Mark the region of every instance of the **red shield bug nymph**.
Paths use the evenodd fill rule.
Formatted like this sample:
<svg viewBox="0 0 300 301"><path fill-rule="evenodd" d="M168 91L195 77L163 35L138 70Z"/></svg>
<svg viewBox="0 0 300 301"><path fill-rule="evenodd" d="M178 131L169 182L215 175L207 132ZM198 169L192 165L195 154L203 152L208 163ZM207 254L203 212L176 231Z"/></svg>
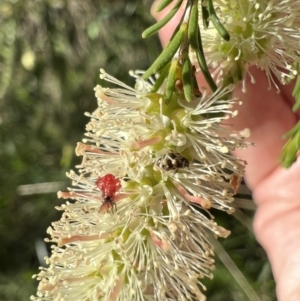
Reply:
<svg viewBox="0 0 300 301"><path fill-rule="evenodd" d="M116 205L114 201L116 192L120 190L121 186L121 184L120 179L116 178L113 174L107 174L102 177L99 177L95 183L95 184L99 189L102 192L103 202L99 211L101 210L101 208L105 205L109 205L112 209L117 206Z"/></svg>

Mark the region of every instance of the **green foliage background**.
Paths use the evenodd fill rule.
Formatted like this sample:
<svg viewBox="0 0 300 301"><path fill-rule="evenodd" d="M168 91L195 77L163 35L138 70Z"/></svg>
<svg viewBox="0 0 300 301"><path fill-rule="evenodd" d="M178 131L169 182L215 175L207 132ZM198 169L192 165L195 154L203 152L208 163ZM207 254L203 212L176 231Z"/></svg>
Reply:
<svg viewBox="0 0 300 301"><path fill-rule="evenodd" d="M28 300L30 295L35 293L37 284L31 277L38 271L39 263L36 252L36 242L41 243L52 221L59 219L60 213L53 208L61 203L57 198L55 192L38 191L35 185L29 194L24 195L20 186L48 182L65 189L70 183L64 174L81 160L74 155L75 144L82 139L87 120L83 112L95 110L96 104L93 88L99 81L99 68L103 67L107 72L132 85L133 81L128 75L129 69L146 69L159 53L161 49L157 36L143 41L141 35L142 31L155 22L149 14L151 0L77 0L0 0L0 245L0 301L19 301ZM264 252L255 241L254 236L233 218L221 214L218 218L221 224L232 229L234 234L222 244L262 299L266 301L274 300L274 284ZM218 262L215 281L208 281L208 301L235 300L248 300L229 272ZM247 211L246 215L252 217L252 212Z"/></svg>

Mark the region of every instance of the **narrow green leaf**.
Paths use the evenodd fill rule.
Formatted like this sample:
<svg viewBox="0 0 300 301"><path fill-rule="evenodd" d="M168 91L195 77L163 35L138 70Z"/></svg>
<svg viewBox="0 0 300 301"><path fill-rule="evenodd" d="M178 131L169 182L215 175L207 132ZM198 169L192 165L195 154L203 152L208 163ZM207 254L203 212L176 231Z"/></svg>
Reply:
<svg viewBox="0 0 300 301"><path fill-rule="evenodd" d="M183 87L185 99L189 102L193 99L193 98L194 92L193 94L194 89L193 80L193 68L191 63L188 57L187 57L183 64L182 75L183 83Z"/></svg>
<svg viewBox="0 0 300 301"><path fill-rule="evenodd" d="M214 81L208 68L205 58L203 49L202 44L200 32L198 29L197 46L197 48L193 50L196 51L196 56L201 70L204 76L206 81L213 92L217 90L217 86Z"/></svg>
<svg viewBox="0 0 300 301"><path fill-rule="evenodd" d="M291 167L293 164L297 159L297 152L298 152L297 148L294 147L294 143L292 139L290 139L284 146L282 149L281 154L279 158L279 162L281 163L282 167L287 168Z"/></svg>
<svg viewBox="0 0 300 301"><path fill-rule="evenodd" d="M210 88L213 92L217 90L217 86L212 78L206 63L204 55L201 53L197 52L197 59L201 70Z"/></svg>
<svg viewBox="0 0 300 301"><path fill-rule="evenodd" d="M188 26L188 36L189 42L192 48L197 49L197 35L199 30L198 19L198 0L193 0L193 2L190 15Z"/></svg>
<svg viewBox="0 0 300 301"><path fill-rule="evenodd" d="M284 139L289 138L289 139L283 147L279 159L279 161L283 167L288 168L297 160L297 154L299 153L300 149L300 120L292 129L283 136Z"/></svg>
<svg viewBox="0 0 300 301"><path fill-rule="evenodd" d="M166 87L164 95L165 104L168 105L170 102L172 98L173 93L175 88L176 76L176 71L178 63L178 61L177 59L173 59L171 63L167 80Z"/></svg>
<svg viewBox="0 0 300 301"><path fill-rule="evenodd" d="M157 5L156 10L158 12L160 12L161 11L174 1L175 0L163 0Z"/></svg>
<svg viewBox="0 0 300 301"><path fill-rule="evenodd" d="M225 41L229 41L230 40L230 36L229 34L216 15L211 15L210 19L212 22L214 26L218 32Z"/></svg>
<svg viewBox="0 0 300 301"><path fill-rule="evenodd" d="M225 28L219 20L214 9L213 5L212 0L207 0L207 8L209 13L210 19L216 29L221 36L224 40L228 41L230 40L230 36L226 29Z"/></svg>
<svg viewBox="0 0 300 301"><path fill-rule="evenodd" d="M206 30L207 29L209 25L209 13L207 9L207 6L203 4L205 3L202 3L205 1L203 0L201 2L202 13L203 25L203 26Z"/></svg>
<svg viewBox="0 0 300 301"><path fill-rule="evenodd" d="M161 86L168 74L170 66L170 64L167 64L163 69L160 74L158 78L155 82L155 83L152 88L151 92L153 92L153 93L158 91L158 90Z"/></svg>
<svg viewBox="0 0 300 301"><path fill-rule="evenodd" d="M196 76L195 75L195 70L193 70L193 94L197 97L201 97L202 95L202 94L199 88ZM192 67L193 69L196 67Z"/></svg>
<svg viewBox="0 0 300 301"><path fill-rule="evenodd" d="M295 99L295 103L292 109L294 113L300 109L300 77L298 74L297 78L292 94Z"/></svg>
<svg viewBox="0 0 300 301"><path fill-rule="evenodd" d="M153 74L160 71L161 70L171 61L179 47L180 47L181 43L187 28L187 24L183 23L180 27L178 31L174 36L167 46L161 53L154 62L146 71L142 77L144 79L146 79Z"/></svg>
<svg viewBox="0 0 300 301"><path fill-rule="evenodd" d="M184 0L179 0L176 4L166 16L155 24L148 28L142 33L142 37L145 38L147 38L156 33L164 26L169 22L172 17L176 14L180 7L183 1Z"/></svg>
<svg viewBox="0 0 300 301"><path fill-rule="evenodd" d="M283 139L286 139L291 138L297 134L299 132L300 134L300 121L298 121L298 122L295 126L282 136Z"/></svg>

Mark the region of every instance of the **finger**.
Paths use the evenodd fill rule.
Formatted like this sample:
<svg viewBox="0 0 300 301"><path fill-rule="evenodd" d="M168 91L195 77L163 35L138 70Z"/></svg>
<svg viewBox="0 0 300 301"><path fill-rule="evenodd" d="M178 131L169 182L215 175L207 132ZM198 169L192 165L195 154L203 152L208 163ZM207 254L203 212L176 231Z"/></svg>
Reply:
<svg viewBox="0 0 300 301"><path fill-rule="evenodd" d="M272 174L263 181L263 185L259 185L254 192L254 197L259 204L254 221L254 229L258 240L267 252L270 261L272 265L273 274L277 284L277 293L279 301L292 300L300 300L300 264L299 260L300 256L300 201L299 197L300 193L300 187L299 183L300 175L300 161L298 161L289 169L277 168Z"/></svg>
<svg viewBox="0 0 300 301"><path fill-rule="evenodd" d="M235 129L240 130L245 128L249 128L251 132L250 141L256 143L255 147L250 146L245 150L237 150L236 154L247 161L248 165L246 169L246 178L249 188L253 189L262 182L265 177L266 177L279 166L278 159L282 148L285 142L281 137L285 133L294 126L296 122L296 118L292 112L290 106L288 96L283 93L277 94L274 87L268 91L268 80L264 72L253 68L250 71L256 80L256 84L251 84L246 78L247 92L243 93L240 86L234 94L244 103L238 108L239 114L233 121Z"/></svg>

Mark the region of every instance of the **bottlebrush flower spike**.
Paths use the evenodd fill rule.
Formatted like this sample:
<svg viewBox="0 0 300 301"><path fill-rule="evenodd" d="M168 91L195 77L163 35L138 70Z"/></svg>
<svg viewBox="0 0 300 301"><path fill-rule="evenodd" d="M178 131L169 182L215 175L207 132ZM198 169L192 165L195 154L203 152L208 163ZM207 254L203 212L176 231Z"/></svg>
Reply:
<svg viewBox="0 0 300 301"><path fill-rule="evenodd" d="M288 0L284 1L280 0L235 0L233 1L222 0L213 2L220 21L225 27L230 36L230 41L226 41L221 37L212 25L208 29L204 29L202 19L199 23L201 30L202 39L207 61L210 67L215 68L214 74L218 80L225 78L231 77L234 83L244 79L247 71L251 77L253 83L255 80L248 70L250 66L255 65L259 68L265 71L269 81L269 87L272 83L278 89L275 78L277 78L281 83L285 84L295 77L298 72L298 65L300 61L299 50L300 28L300 13L299 15L300 4L300 0Z"/></svg>
<svg viewBox="0 0 300 301"><path fill-rule="evenodd" d="M242 133L232 132L222 127L229 115L234 116L237 112L230 112L235 99L227 99L231 88L220 89L212 95L205 95L192 101L173 99L169 106L164 104L163 91L152 93L153 78L148 82L141 79L139 71L131 74L137 79L135 88L128 87L101 70L101 78L120 86L113 89L96 86L95 91L99 108L93 113L88 115L91 119L87 127L86 139L76 147L76 154L84 157L77 173L73 171L67 173L74 183L68 192L58 192L60 198L73 199L57 209L64 211L62 217L49 228L50 240L54 244L51 257L47 259L49 268L42 268L36 277L40 282L37 295L32 300L82 301L93 300L206 300L203 291L205 287L200 283L203 277L212 277L211 271L214 267L213 250L207 238L207 230L211 231L217 236L226 237L230 232L214 223L209 207L232 212L230 205L244 171L244 162L231 155L229 151L246 146ZM116 204L114 209L107 197Z"/></svg>

